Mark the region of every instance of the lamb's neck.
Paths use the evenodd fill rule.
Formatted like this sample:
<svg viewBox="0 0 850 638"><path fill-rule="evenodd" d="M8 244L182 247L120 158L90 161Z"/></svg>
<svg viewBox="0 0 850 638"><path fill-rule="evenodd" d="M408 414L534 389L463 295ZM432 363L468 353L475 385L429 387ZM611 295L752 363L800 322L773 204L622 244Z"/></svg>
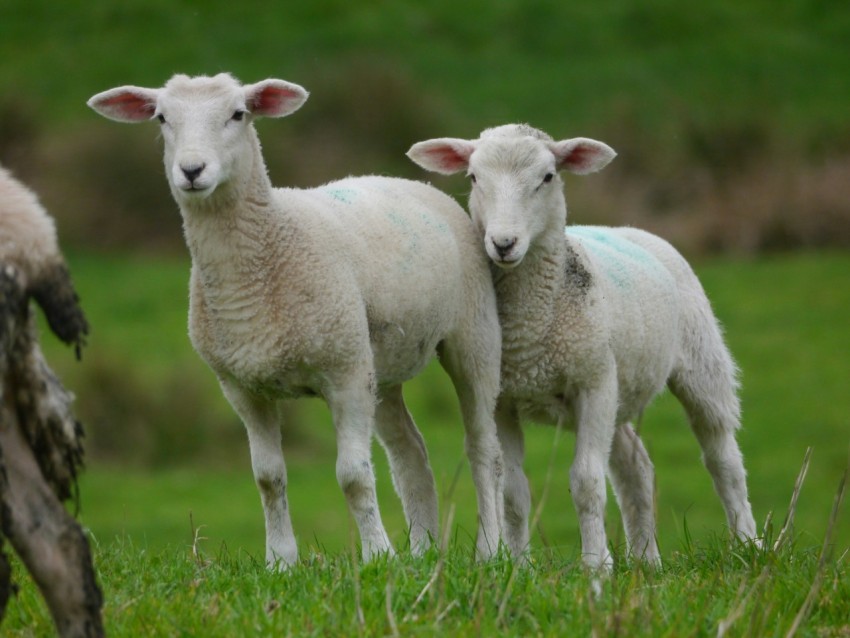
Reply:
<svg viewBox="0 0 850 638"><path fill-rule="evenodd" d="M494 274L494 283L496 288L498 309L503 338L502 361L503 385L506 392L522 395L530 382L535 387L535 375L550 355L549 343L552 333L557 331L558 311L558 299L564 280L565 249L561 248L551 250L531 250L515 269L508 271L497 270Z"/></svg>
<svg viewBox="0 0 850 638"><path fill-rule="evenodd" d="M220 271L223 275L229 272L238 277L240 271L247 268L255 272L265 264L264 253L268 254L268 249L273 235L279 235L278 229L262 223L268 210L268 206L257 206L244 201L240 206L220 213L213 213L205 219L198 219L193 215L188 215L184 228L187 243L194 266L205 272Z"/></svg>
<svg viewBox="0 0 850 638"><path fill-rule="evenodd" d="M521 264L512 270L497 270L494 278L498 299L500 317L503 322L544 325L556 320L557 305L563 289L568 254L565 242L561 240L544 246L535 246L528 253Z"/></svg>
<svg viewBox="0 0 850 638"><path fill-rule="evenodd" d="M222 185L208 199L181 205L185 237L195 268L212 277L241 277L245 269L255 277L276 266L274 257L292 234L286 229L296 222L275 207L273 190L257 142L252 169L244 177Z"/></svg>

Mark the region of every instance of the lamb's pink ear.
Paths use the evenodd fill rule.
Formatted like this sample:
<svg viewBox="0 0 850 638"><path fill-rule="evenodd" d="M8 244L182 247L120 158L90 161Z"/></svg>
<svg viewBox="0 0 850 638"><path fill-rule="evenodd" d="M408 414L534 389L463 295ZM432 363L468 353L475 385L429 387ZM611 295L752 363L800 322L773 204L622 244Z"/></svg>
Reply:
<svg viewBox="0 0 850 638"><path fill-rule="evenodd" d="M600 170L616 157L616 152L606 144L589 138L574 138L566 140L549 143L549 147L555 156L558 170L567 170L580 175L592 173Z"/></svg>
<svg viewBox="0 0 850 638"><path fill-rule="evenodd" d="M475 142L456 138L438 138L417 143L413 145L407 153L408 157L416 163L427 170L445 174L451 174L466 169L469 164L469 159L475 149Z"/></svg>
<svg viewBox="0 0 850 638"><path fill-rule="evenodd" d="M244 86L247 109L256 116L275 117L280 117L288 115L299 109L307 99L309 94L304 88L296 84L276 79L269 79L253 84Z"/></svg>
<svg viewBox="0 0 850 638"><path fill-rule="evenodd" d="M155 112L159 90L130 86L124 86L102 92L94 96L87 101L88 106L103 116L116 121L133 123L151 119Z"/></svg>

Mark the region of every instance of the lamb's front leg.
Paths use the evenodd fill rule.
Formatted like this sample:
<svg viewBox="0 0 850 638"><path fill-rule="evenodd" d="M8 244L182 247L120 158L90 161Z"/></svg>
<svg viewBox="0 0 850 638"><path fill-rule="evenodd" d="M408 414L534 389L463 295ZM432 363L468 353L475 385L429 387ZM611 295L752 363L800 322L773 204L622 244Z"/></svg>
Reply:
<svg viewBox="0 0 850 638"><path fill-rule="evenodd" d="M393 554L393 549L381 520L376 494L374 473L371 461L371 437L374 423L375 401L372 383L372 371L368 369L359 369L341 374L333 380L326 394L326 399L331 410L337 437L337 457L336 470L337 478L359 530L364 560L368 560L378 554L385 553Z"/></svg>
<svg viewBox="0 0 850 638"><path fill-rule="evenodd" d="M570 471L570 481L572 496L578 514L582 544L582 555L584 563L592 569L610 570L613 562L608 549L604 523L604 514L606 499L605 475L614 434L617 406L617 383L613 363L595 388L583 390L579 396L576 408L576 425L577 435L574 461Z"/></svg>
<svg viewBox="0 0 850 638"><path fill-rule="evenodd" d="M291 521L286 491L287 487L287 473L282 450L279 417L276 402L258 397L244 390L236 384L222 380L221 385L225 395L244 423L248 435L253 473L260 493L265 518L266 540L266 562L269 567L282 569L297 562L297 548Z"/></svg>

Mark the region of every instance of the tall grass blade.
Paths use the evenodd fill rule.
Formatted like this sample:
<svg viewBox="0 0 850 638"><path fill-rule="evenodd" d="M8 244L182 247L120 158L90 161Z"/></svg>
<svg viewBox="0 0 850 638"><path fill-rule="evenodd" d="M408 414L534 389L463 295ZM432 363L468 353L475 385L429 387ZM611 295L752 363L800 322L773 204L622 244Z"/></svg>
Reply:
<svg viewBox="0 0 850 638"><path fill-rule="evenodd" d="M398 638L400 636L398 627L394 613L392 609L392 579L393 569L387 570L386 595L386 608L387 620L390 628L391 634L394 638Z"/></svg>
<svg viewBox="0 0 850 638"><path fill-rule="evenodd" d="M511 572L500 602L497 614L496 623L497 627L502 625L511 593L518 570L518 564L510 563Z"/></svg>
<svg viewBox="0 0 850 638"><path fill-rule="evenodd" d="M823 581L827 563L832 551L832 540L834 529L844 498L850 465L844 470L834 501L818 563L817 570L808 594L786 635L786 638L792 638L810 613Z"/></svg>
<svg viewBox="0 0 850 638"><path fill-rule="evenodd" d="M429 579L412 604L408 612L403 619L403 623L407 624L413 617L414 611L420 603L437 582L442 572L444 564L453 521L455 512L455 505L453 502L450 506L439 542L439 555L431 575Z"/></svg>
<svg viewBox="0 0 850 638"><path fill-rule="evenodd" d="M799 495L807 473L813 448L808 447L805 453L801 469L796 480L788 512L782 527L778 535L773 547L774 552L778 552L791 537L793 528L793 521L795 516Z"/></svg>

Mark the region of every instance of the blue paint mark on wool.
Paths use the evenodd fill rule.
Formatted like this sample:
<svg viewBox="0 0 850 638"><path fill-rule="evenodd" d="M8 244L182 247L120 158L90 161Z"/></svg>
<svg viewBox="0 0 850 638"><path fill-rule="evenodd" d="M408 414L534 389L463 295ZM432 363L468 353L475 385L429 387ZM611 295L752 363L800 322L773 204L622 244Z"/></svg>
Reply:
<svg viewBox="0 0 850 638"><path fill-rule="evenodd" d="M605 274L617 287L624 289L632 287L636 279L649 277L654 278L667 277L667 271L657 258L640 246L605 228L588 226L571 226L566 229L566 235L580 242L602 267Z"/></svg>
<svg viewBox="0 0 850 638"><path fill-rule="evenodd" d="M449 231L448 225L442 220L435 217L427 212L420 212L420 217L427 227L428 226L444 234Z"/></svg>
<svg viewBox="0 0 850 638"><path fill-rule="evenodd" d="M336 200L348 204L352 204L358 193L354 189L340 188L322 188L320 189Z"/></svg>
<svg viewBox="0 0 850 638"><path fill-rule="evenodd" d="M402 235L406 238L406 242L403 246L397 266L403 272L413 272L413 267L410 261L419 250L420 238L415 229L411 227L410 220L396 210L387 210L385 213L390 222L402 231Z"/></svg>
<svg viewBox="0 0 850 638"><path fill-rule="evenodd" d="M410 227L409 220L399 212L395 210L387 210L385 213L389 220L396 226L402 229L407 232L410 232ZM413 234L415 235L415 231Z"/></svg>

